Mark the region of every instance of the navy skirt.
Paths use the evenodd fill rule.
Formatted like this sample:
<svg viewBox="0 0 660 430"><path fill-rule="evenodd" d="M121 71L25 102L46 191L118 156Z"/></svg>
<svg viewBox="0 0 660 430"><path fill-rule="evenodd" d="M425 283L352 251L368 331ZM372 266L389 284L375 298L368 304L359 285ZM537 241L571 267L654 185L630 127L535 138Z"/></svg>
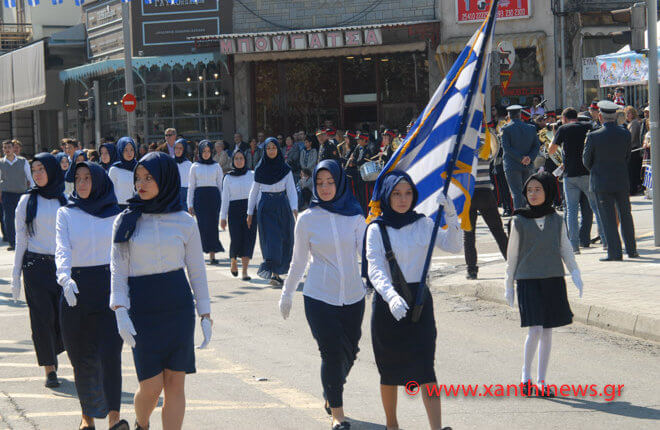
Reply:
<svg viewBox="0 0 660 430"><path fill-rule="evenodd" d="M571 324L573 315L568 301L565 280L563 276L543 279L533 279L517 280L517 291L518 303L521 319L521 327L538 326L542 326L548 328L558 327Z"/></svg>
<svg viewBox="0 0 660 430"><path fill-rule="evenodd" d="M22 267L26 301L29 309L32 338L39 366L58 366L57 355L64 351L64 347L61 334L59 314L59 305L61 293L61 289L56 280L56 267L53 255L40 254L27 251L24 255Z"/></svg>
<svg viewBox="0 0 660 430"><path fill-rule="evenodd" d="M219 215L221 203L221 198L220 193L217 187L201 187L195 188L194 195L193 206L201 238L203 253L219 252L223 252L224 249L219 239Z"/></svg>
<svg viewBox="0 0 660 430"><path fill-rule="evenodd" d="M269 279L274 275L286 274L288 272L292 256L294 236L294 220L286 192L272 193L264 192L261 197L258 205L257 218L260 244L263 260L257 274L264 279Z"/></svg>
<svg viewBox="0 0 660 430"><path fill-rule="evenodd" d="M184 211L188 211L187 201L188 187L181 187L180 190L180 201Z"/></svg>
<svg viewBox="0 0 660 430"><path fill-rule="evenodd" d="M105 418L109 411L120 411L122 383L121 366L121 354L123 342L118 332L114 313L109 307L111 275L109 265L96 266L72 268L71 275L78 287L77 303L75 307L70 307L62 295L60 303L60 318L64 343L69 358L72 365L77 393L83 414L95 418Z"/></svg>
<svg viewBox="0 0 660 430"><path fill-rule="evenodd" d="M437 332L434 315L432 297L427 288L420 320L416 323L412 323L412 305L403 320L397 321L392 315L388 305L378 293L374 293L371 329L373 350L382 385L405 385L410 381L415 381L420 385L436 381L434 364ZM420 283L408 283L413 296L415 298Z"/></svg>
<svg viewBox="0 0 660 430"><path fill-rule="evenodd" d="M195 373L194 339L195 313L192 293L183 269L179 269L171 272L133 277L128 278L130 302L131 306L129 312L137 334L135 336L136 346L132 349L138 380L141 381L158 375L165 369L190 373Z"/></svg>
<svg viewBox="0 0 660 430"><path fill-rule="evenodd" d="M230 258L234 258L245 257L252 258L256 240L257 226L254 222L249 229L246 222L248 199L230 201L228 211L228 227L231 241L229 254Z"/></svg>

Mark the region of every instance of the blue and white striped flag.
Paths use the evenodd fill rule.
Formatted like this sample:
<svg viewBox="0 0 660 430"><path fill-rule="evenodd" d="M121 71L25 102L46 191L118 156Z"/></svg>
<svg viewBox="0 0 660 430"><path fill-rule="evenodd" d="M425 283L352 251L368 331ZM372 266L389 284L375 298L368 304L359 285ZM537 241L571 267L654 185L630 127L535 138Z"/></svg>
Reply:
<svg viewBox="0 0 660 430"><path fill-rule="evenodd" d="M469 228L469 208L475 182L477 148L484 115L483 109L496 15L497 0L493 0L488 16L463 50L421 114L416 120L403 142L384 167L375 184L374 195L378 195L381 178L388 172L395 169L406 171L414 181L419 192L419 198L415 210L435 219L439 208L437 201L438 193L447 192L447 196L453 200L463 228ZM370 220L380 214L380 202L371 201ZM450 175L451 179L447 191L444 185ZM452 164L455 168L449 174ZM441 225L446 224L442 218Z"/></svg>
<svg viewBox="0 0 660 430"><path fill-rule="evenodd" d="M144 4L149 5L153 4L156 1L154 0L144 0Z"/></svg>
<svg viewBox="0 0 660 430"><path fill-rule="evenodd" d="M39 0L28 0L27 2L29 6L33 7L37 7L35 6L39 5Z"/></svg>
<svg viewBox="0 0 660 430"><path fill-rule="evenodd" d="M78 6L82 6L84 4L84 0L73 0L75 1L75 5Z"/></svg>
<svg viewBox="0 0 660 430"><path fill-rule="evenodd" d="M63 0L51 0L52 4L55 5L63 4Z"/></svg>
<svg viewBox="0 0 660 430"><path fill-rule="evenodd" d="M132 0L121 0L122 3L127 3L131 1Z"/></svg>
<svg viewBox="0 0 660 430"><path fill-rule="evenodd" d="M16 0L4 0L4 6L7 8L16 8Z"/></svg>

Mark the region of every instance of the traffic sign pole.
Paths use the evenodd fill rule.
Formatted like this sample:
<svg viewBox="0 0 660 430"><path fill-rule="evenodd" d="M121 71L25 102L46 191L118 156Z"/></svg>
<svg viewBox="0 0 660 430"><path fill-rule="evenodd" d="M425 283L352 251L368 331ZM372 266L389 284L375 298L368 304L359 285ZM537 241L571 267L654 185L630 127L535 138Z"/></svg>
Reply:
<svg viewBox="0 0 660 430"><path fill-rule="evenodd" d="M134 87L132 61L132 42L130 25L131 21L130 16L130 2L122 2L123 39L124 51L124 56L125 86L126 94L134 94ZM131 111L127 111L127 133L131 138L135 138L136 126L136 119L134 109Z"/></svg>

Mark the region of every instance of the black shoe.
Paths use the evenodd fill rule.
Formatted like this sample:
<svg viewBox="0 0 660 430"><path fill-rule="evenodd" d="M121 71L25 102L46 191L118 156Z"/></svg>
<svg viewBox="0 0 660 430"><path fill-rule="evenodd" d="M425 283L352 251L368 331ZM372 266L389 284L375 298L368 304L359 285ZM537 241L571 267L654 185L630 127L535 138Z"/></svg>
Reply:
<svg viewBox="0 0 660 430"><path fill-rule="evenodd" d="M533 395L538 392L536 385L531 382L531 380L526 383L523 383L521 391L522 396L529 396Z"/></svg>
<svg viewBox="0 0 660 430"><path fill-rule="evenodd" d="M348 421L344 421L340 423L333 426L332 425L332 430L349 430L351 427L350 423Z"/></svg>
<svg viewBox="0 0 660 430"><path fill-rule="evenodd" d="M604 257L599 259L599 261L605 262L608 261L622 261L623 259L622 257L614 258L606 257Z"/></svg>
<svg viewBox="0 0 660 430"><path fill-rule="evenodd" d="M628 255L629 258L640 258L640 254L639 253L635 251L636 252L632 252L634 253Z"/></svg>
<svg viewBox="0 0 660 430"><path fill-rule="evenodd" d="M477 273L473 272L468 272L466 275L466 279L471 280L476 280L477 278Z"/></svg>
<svg viewBox="0 0 660 430"><path fill-rule="evenodd" d="M509 210L505 210L502 215L504 217L510 217L512 216L512 212Z"/></svg>
<svg viewBox="0 0 660 430"><path fill-rule="evenodd" d="M238 275L238 271L230 271L232 275L232 276L237 277Z"/></svg>
<svg viewBox="0 0 660 430"><path fill-rule="evenodd" d="M127 421L122 419L123 420L121 420L113 426L108 429L109 430L130 430L130 427Z"/></svg>
<svg viewBox="0 0 660 430"><path fill-rule="evenodd" d="M47 378L45 383L45 387L50 388L55 388L60 386L60 383L57 377L56 371L52 371L48 373Z"/></svg>
<svg viewBox="0 0 660 430"><path fill-rule="evenodd" d="M14 251L15 249L15 247L10 245L10 246L7 247L7 250L10 251Z"/></svg>
<svg viewBox="0 0 660 430"><path fill-rule="evenodd" d="M241 280L246 281L250 281L252 278L249 276L245 276L241 278Z"/></svg>
<svg viewBox="0 0 660 430"><path fill-rule="evenodd" d="M138 423L136 419L135 424L135 430L145 430L149 429L149 427L148 425L145 429L145 427L141 427Z"/></svg>
<svg viewBox="0 0 660 430"><path fill-rule="evenodd" d="M209 264L212 265L216 265L218 262L218 260L214 258L215 259L210 259Z"/></svg>
<svg viewBox="0 0 660 430"><path fill-rule="evenodd" d="M539 388L537 395L539 397L544 397L551 398L555 397L555 394L553 390L548 386L541 385Z"/></svg>

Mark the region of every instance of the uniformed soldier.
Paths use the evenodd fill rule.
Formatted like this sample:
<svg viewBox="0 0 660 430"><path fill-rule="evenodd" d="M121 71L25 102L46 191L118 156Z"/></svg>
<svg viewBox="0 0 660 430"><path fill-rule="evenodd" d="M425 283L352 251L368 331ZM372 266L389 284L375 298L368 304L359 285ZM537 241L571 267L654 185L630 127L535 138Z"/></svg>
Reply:
<svg viewBox="0 0 660 430"><path fill-rule="evenodd" d="M600 110L599 119L603 126L587 135L583 156L583 161L586 168L590 170L590 190L596 194L598 208L603 225L603 229L608 247L608 255L600 261L622 261L622 250L617 225L616 214L617 208L620 217L621 227L627 254L631 258L639 257L636 247L634 228L629 197L629 178L627 166L631 155L631 133L623 127L617 125L616 119L618 106L610 101L602 101L597 104Z"/></svg>

